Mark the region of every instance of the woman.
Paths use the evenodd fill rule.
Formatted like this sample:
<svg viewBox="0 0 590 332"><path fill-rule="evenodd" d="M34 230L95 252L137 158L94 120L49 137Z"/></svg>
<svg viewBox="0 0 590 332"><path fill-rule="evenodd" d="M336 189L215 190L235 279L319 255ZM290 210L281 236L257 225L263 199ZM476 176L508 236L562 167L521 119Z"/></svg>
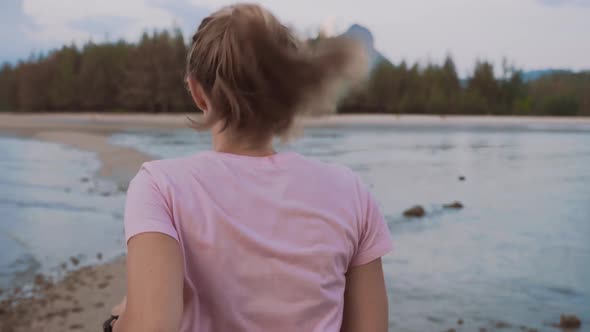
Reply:
<svg viewBox="0 0 590 332"><path fill-rule="evenodd" d="M358 76L358 68L367 65L358 49L351 41L331 39L320 42L311 50L306 48L269 12L257 5L234 5L221 10L204 19L194 36L187 60L187 83L194 102L204 113L202 120L193 124L200 129L211 129L214 150L184 158L146 162L131 183L128 191L125 215L128 279L127 300L112 310L119 318L112 322L115 332L142 331L343 331L382 332L388 329L388 304L380 257L391 250L390 233L374 199L360 181L349 169L308 159L295 153L277 153L273 147L273 138L286 136L296 115L303 109L324 108L333 105L338 92L335 83Z"/></svg>

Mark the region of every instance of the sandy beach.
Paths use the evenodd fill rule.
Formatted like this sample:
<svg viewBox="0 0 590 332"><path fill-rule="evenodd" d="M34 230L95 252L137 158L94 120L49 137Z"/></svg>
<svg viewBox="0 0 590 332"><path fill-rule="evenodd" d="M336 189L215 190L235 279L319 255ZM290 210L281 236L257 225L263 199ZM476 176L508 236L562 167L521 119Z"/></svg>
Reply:
<svg viewBox="0 0 590 332"><path fill-rule="evenodd" d="M64 279L54 284L47 281L41 276L36 279L34 297L22 299L18 290L4 290L4 294L15 293L12 297L18 299L16 307L7 302L0 304L0 331L98 331L103 320L107 318L111 307L119 302L126 292L125 262L122 258L100 265L76 270L74 262L69 263L70 271ZM131 129L146 130L159 130L187 128L187 115L103 114L0 114L0 135L9 135L30 138L63 144L96 153L101 162L101 168L96 175L116 182L124 188L142 163L154 158L133 149L112 145L108 139L114 133ZM362 124L375 126L406 123L425 124L436 124L442 121L458 125L469 124L515 125L524 123L541 126L548 123L590 125L590 118L557 118L477 117L453 117L441 118L437 116L364 116L334 116L301 120L302 126L341 126Z"/></svg>
<svg viewBox="0 0 590 332"><path fill-rule="evenodd" d="M124 259L119 259L99 266L76 269L74 262L68 262L72 271L61 281L56 284L50 283L40 276L35 279L35 298L8 302L0 305L1 318L0 323L0 331L97 331L104 320L108 317L111 307L118 303L124 295L126 288L125 265ZM31 115L22 116L0 115L0 134L7 134L63 144L96 153L101 162L101 167L97 175L114 181L124 188L142 163L152 158L133 149L111 145L107 142L110 134L130 128L179 128L185 126L181 117L163 121L150 117L145 120L138 119L131 121L124 119L119 123L110 119L102 120L92 115L76 116L61 115L57 116ZM20 299L19 290L13 290L15 299ZM19 303L13 307L14 302Z"/></svg>

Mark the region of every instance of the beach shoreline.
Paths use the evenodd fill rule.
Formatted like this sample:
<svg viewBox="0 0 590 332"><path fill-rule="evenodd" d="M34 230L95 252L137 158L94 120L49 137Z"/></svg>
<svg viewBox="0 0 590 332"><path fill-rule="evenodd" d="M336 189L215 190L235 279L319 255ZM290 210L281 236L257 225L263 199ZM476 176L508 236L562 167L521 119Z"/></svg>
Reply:
<svg viewBox="0 0 590 332"><path fill-rule="evenodd" d="M73 269L65 274L64 278L54 283L39 274L36 278L31 297L22 293L20 289L3 290L8 300L0 305L0 331L61 331L65 330L86 331L98 331L102 323L109 315L111 307L118 303L126 293L125 257L120 257L104 263L77 269L77 262L68 262ZM9 116L2 114L0 118L0 134L55 143L95 153L101 165L95 176L114 182L120 188L126 188L128 183L138 170L142 163L153 158L134 149L111 144L108 140L112 134L126 130L131 126L127 123L118 126L95 121L93 116L86 115L80 118L41 115ZM148 125L140 127L147 129Z"/></svg>
<svg viewBox="0 0 590 332"><path fill-rule="evenodd" d="M113 134L130 130L175 130L188 128L188 114L159 115L143 114L74 114L62 113L24 114L9 113L0 115L0 135L7 135L56 143L95 153L100 161L101 166L96 175L114 182L121 188L125 188L142 163L155 158L134 149L111 144L109 140ZM35 286L39 291L34 298L24 300L15 307L0 306L2 317L0 325L0 331L10 331L15 322L26 323L16 331L60 331L64 330L87 331L96 331L109 314L110 308L121 300L126 291L125 259L122 257L109 262L71 271L59 282L51 284L42 278L37 278ZM458 126L467 125L500 126L523 125L541 126L550 124L590 126L590 118L489 117L482 116L466 117L367 115L343 115L301 119L300 124L304 127L316 127L330 126L334 127L358 125L375 126L389 126L398 124L433 125L444 123Z"/></svg>

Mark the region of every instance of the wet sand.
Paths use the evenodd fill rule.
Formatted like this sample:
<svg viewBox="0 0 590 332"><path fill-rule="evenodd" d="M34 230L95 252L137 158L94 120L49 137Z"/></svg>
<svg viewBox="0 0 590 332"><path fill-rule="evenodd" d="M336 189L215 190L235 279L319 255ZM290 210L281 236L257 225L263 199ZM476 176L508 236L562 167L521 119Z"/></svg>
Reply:
<svg viewBox="0 0 590 332"><path fill-rule="evenodd" d="M55 284L48 282L41 276L37 278L33 298L22 297L16 290L3 291L6 294L14 294L12 302L0 303L0 331L99 331L103 320L107 318L111 307L118 303L125 293L126 286L125 271L125 259L121 258L104 264L75 270L75 264L67 264L74 269L61 281ZM124 188L142 163L153 158L131 148L115 146L109 143L108 138L114 133L131 129L147 130L178 129L187 127L187 115L172 115L114 114L103 115L85 114L54 114L50 115L30 114L23 115L9 114L0 114L0 135L12 135L54 142L97 153L102 165L97 175L114 181ZM328 126L402 124L435 124L443 121L459 125L476 123L500 125L518 124L522 123L543 125L549 123L590 125L590 118L514 118L458 117L441 118L437 116L416 117L412 116L335 116L302 120L303 126Z"/></svg>
<svg viewBox="0 0 590 332"><path fill-rule="evenodd" d="M68 266L73 270L61 281L56 284L50 283L41 276L37 276L32 299L18 294L18 290L4 290L6 294L12 294L6 302L0 304L0 331L99 331L102 323L108 316L111 308L121 300L126 290L125 260L122 258L105 264L76 270L76 264L68 261ZM181 121L177 124L173 122L160 121L152 123L153 119L143 122L131 123L125 120L119 122L110 120L103 121L95 116L87 115L81 117L64 115L54 116L27 115L23 116L0 115L0 134L7 134L58 143L97 153L102 165L97 175L114 181L120 186L124 188L143 162L154 158L130 148L116 146L109 144L108 139L112 133L130 128L140 128L148 130L152 128L181 128L185 124Z"/></svg>

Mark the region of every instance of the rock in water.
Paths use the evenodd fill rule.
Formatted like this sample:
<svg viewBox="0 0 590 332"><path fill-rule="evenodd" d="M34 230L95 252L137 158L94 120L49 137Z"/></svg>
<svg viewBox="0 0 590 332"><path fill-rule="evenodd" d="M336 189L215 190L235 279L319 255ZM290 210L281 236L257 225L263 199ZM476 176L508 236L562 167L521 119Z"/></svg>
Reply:
<svg viewBox="0 0 590 332"><path fill-rule="evenodd" d="M73 265L76 266L80 263L79 259L75 257L70 257L70 260Z"/></svg>
<svg viewBox="0 0 590 332"><path fill-rule="evenodd" d="M35 285L37 285L39 286L44 284L45 283L45 279L43 275L39 274L38 273L35 277L34 281Z"/></svg>
<svg viewBox="0 0 590 332"><path fill-rule="evenodd" d="M495 327L498 329L505 329L512 328L512 325L506 322L500 321L499 321L495 323Z"/></svg>
<svg viewBox="0 0 590 332"><path fill-rule="evenodd" d="M422 217L425 215L425 211L423 207L418 205L419 206L415 206L405 211L404 211L403 215L407 217Z"/></svg>
<svg viewBox="0 0 590 332"><path fill-rule="evenodd" d="M466 177L464 176L459 176L459 181L465 181L466 179Z"/></svg>
<svg viewBox="0 0 590 332"><path fill-rule="evenodd" d="M561 315L560 318L560 322L559 326L562 328L577 328L581 327L581 321L577 316L573 315Z"/></svg>
<svg viewBox="0 0 590 332"><path fill-rule="evenodd" d="M461 209L463 208L463 204L461 202L457 201L454 202L449 204L447 204L443 205L444 208L451 209Z"/></svg>

